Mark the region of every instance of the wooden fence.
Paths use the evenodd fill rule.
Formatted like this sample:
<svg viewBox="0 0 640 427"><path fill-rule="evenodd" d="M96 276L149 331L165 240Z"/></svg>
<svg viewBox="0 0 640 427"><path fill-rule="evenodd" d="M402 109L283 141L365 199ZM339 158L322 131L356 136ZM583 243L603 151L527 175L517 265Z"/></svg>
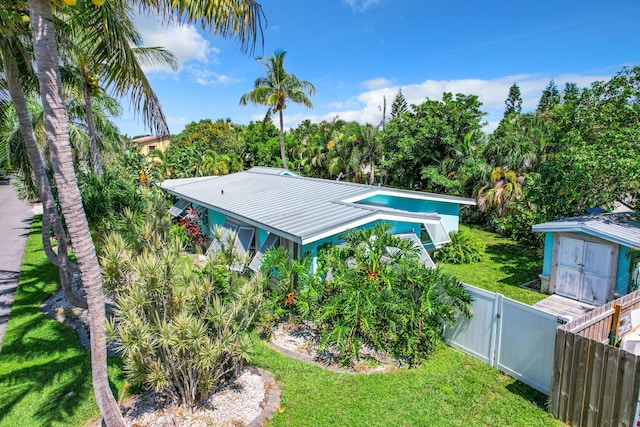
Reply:
<svg viewBox="0 0 640 427"><path fill-rule="evenodd" d="M557 329L555 341L554 359L550 391L550 412L561 421L578 426L631 426L634 420L640 385L640 357L608 344L614 318L614 304L609 303ZM614 301L620 305L620 317L633 310L640 307L640 290Z"/></svg>

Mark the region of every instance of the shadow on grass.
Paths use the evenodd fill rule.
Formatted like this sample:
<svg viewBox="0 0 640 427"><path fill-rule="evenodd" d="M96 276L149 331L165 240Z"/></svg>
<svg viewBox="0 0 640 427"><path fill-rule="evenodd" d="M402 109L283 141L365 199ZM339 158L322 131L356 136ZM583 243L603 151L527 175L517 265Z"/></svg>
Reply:
<svg viewBox="0 0 640 427"><path fill-rule="evenodd" d="M91 368L90 355L79 343L76 333L72 329L49 318L42 312L40 306L58 287L58 269L48 261L42 249L40 241L40 228L37 217L32 228L25 252L19 283L0 355L0 425L69 425L78 424L97 413L92 393ZM119 362L109 358L109 367L121 371ZM113 390L117 389L116 385L111 383Z"/></svg>
<svg viewBox="0 0 640 427"><path fill-rule="evenodd" d="M487 246L486 252L491 262L501 265L500 269L506 276L497 282L507 285L516 287L537 277L542 268L542 260L536 250L513 244L497 244Z"/></svg>
<svg viewBox="0 0 640 427"><path fill-rule="evenodd" d="M519 396L528 401L534 404L545 411L549 410L548 409L548 396L519 381L515 381L507 386L506 389L512 393Z"/></svg>

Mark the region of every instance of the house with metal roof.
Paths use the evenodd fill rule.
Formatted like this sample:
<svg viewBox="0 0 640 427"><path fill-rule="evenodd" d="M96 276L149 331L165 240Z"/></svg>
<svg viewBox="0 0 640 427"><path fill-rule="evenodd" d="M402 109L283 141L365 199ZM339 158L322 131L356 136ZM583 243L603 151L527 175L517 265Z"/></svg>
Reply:
<svg viewBox="0 0 640 427"><path fill-rule="evenodd" d="M256 167L249 170L228 175L165 180L160 187L177 198L176 204L170 209L173 215L179 215L191 204L200 215L204 231L210 233L217 226L224 237L233 232L236 237L235 244L240 253L248 255L248 265L239 265L238 269L248 268L259 270L264 252L271 246L278 245L286 247L296 258L310 252L314 257L321 244L342 242L340 236L351 229L369 227L385 221L391 226L390 232L412 240L421 252L421 258L427 266L434 266L427 251L449 242L449 232L458 230L460 206L476 204L473 199L321 179L303 177L284 169ZM219 243L213 241L209 250L220 250Z"/></svg>
<svg viewBox="0 0 640 427"><path fill-rule="evenodd" d="M532 231L545 233L544 257L541 277L541 288L543 292L556 294L594 305L601 305L628 293L636 287L637 274L629 274L631 259L627 255L632 248L640 248L640 225L637 214L623 213L602 213L558 220L534 225Z"/></svg>

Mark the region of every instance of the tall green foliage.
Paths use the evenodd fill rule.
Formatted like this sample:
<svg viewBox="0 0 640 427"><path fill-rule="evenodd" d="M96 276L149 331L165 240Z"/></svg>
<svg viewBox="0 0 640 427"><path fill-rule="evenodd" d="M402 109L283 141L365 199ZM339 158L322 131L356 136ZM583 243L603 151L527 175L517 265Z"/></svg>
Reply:
<svg viewBox="0 0 640 427"><path fill-rule="evenodd" d="M436 270L426 269L419 261L416 250L411 242L388 233L389 225L382 224L367 230L354 230L345 236L346 244L342 247L335 246L324 249L319 257L314 293L315 320L321 328L321 346L338 348L344 363L360 358L360 353L364 345L391 352L412 365L428 355L441 341L442 322L452 324L459 314L470 316L471 297L459 281Z"/></svg>
<svg viewBox="0 0 640 427"><path fill-rule="evenodd" d="M257 274L250 279L242 278L216 259L200 270L191 268L188 263L181 261L181 241L177 238L170 238L171 220L166 213L138 224L133 220L127 238L115 232L107 238L100 257L106 285L113 289L117 298L115 316L109 327L110 335L125 360L124 370L129 380L133 383L165 392L187 409L193 408L218 385L238 373L248 359L252 343L249 333L261 303L262 277Z"/></svg>
<svg viewBox="0 0 640 427"><path fill-rule="evenodd" d="M437 253L437 257L438 261L454 264L465 264L482 261L485 255L486 249L486 243L478 238L474 238L469 232L463 231L452 231L450 234L451 241L440 248Z"/></svg>
<svg viewBox="0 0 640 427"><path fill-rule="evenodd" d="M411 110L392 120L387 124L382 139L385 160L384 165L388 179L387 184L398 187L436 191L444 186L432 176L433 167L438 168L443 160L455 152L456 144L463 144L467 135L475 135L473 142L477 144L483 123L482 119L485 114L480 109L481 103L476 95L469 95L444 93L442 101L427 99L424 103L412 106ZM446 179L451 179L447 171L436 169Z"/></svg>

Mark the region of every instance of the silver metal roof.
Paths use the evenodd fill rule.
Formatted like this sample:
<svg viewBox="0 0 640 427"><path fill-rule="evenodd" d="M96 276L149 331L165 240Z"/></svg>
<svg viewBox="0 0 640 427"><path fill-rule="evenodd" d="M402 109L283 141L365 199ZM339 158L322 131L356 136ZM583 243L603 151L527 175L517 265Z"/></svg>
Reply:
<svg viewBox="0 0 640 427"><path fill-rule="evenodd" d="M254 168L247 171L221 176L166 180L161 184L161 188L176 196L224 213L228 216L260 227L303 244L309 243L378 219L420 222L420 218L439 221L437 213L425 213L419 214L392 209L385 209L370 205L359 205L352 202L378 194L392 194L398 196L460 204L474 204L474 200L462 198L328 180L279 175L280 169Z"/></svg>
<svg viewBox="0 0 640 427"><path fill-rule="evenodd" d="M548 222L534 225L531 229L535 232L580 232L597 237L625 246L633 248L640 247L640 223L636 222L633 214L625 213L615 213L613 214L600 214L561 219L556 221Z"/></svg>

